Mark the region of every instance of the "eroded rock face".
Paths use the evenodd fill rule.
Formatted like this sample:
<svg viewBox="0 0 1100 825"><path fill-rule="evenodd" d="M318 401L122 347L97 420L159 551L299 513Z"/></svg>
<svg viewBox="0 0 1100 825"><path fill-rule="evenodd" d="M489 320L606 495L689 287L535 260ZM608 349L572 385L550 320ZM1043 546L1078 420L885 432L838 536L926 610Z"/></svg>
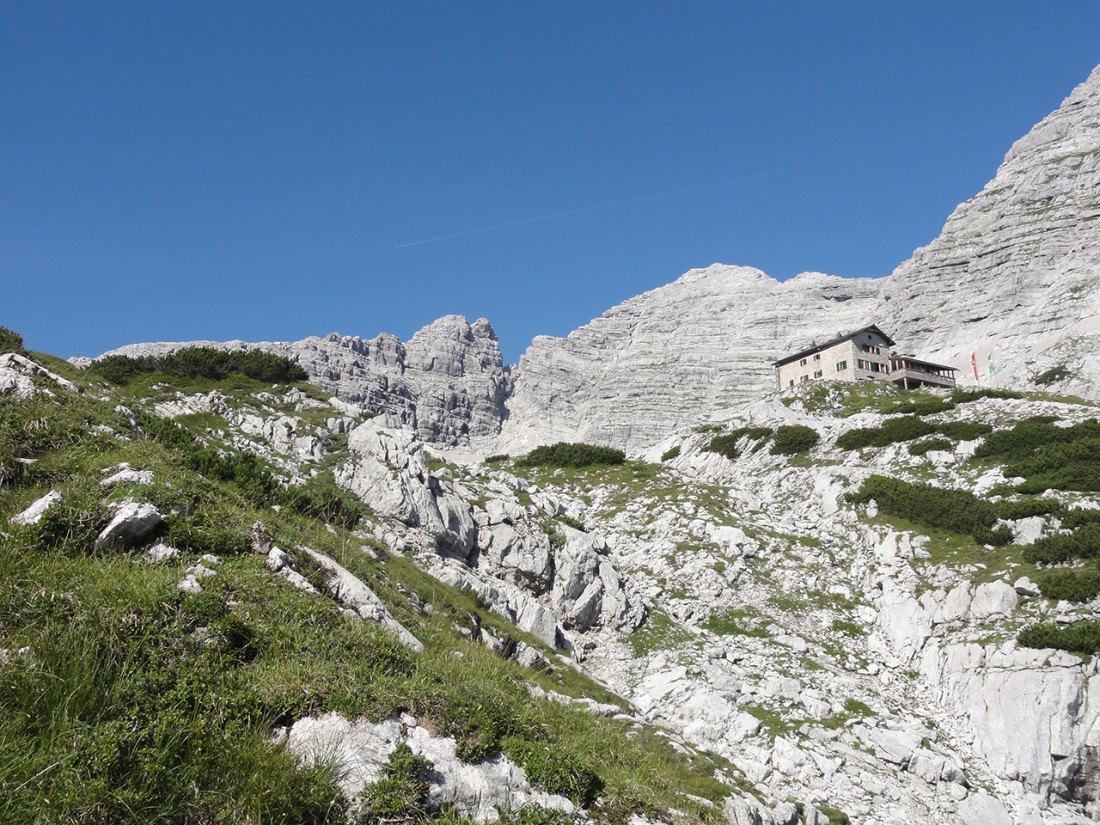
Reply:
<svg viewBox="0 0 1100 825"><path fill-rule="evenodd" d="M993 180L978 194L955 209L938 237L895 270L886 285L883 321L917 351L962 368L974 350L982 361L992 352L1001 380L1019 384L1052 367L1066 366L1066 377L1051 384L1093 397L1100 388L1100 371L1080 354L1095 351L1100 340L1100 288L1100 249L1095 242L1100 220L1100 66L1057 109L1012 146Z"/></svg>
<svg viewBox="0 0 1100 825"><path fill-rule="evenodd" d="M489 321L481 318L471 324L462 316L448 315L419 330L406 344L386 332L371 339L335 334L292 342L218 342L202 341L127 345L104 355L160 355L193 345L233 349L257 348L295 360L308 372L312 383L368 411L382 414L390 424L409 427L425 441L449 444L463 443L472 438L496 436L504 415L504 403L510 387L510 375L503 365L497 338Z"/></svg>
<svg viewBox="0 0 1100 825"><path fill-rule="evenodd" d="M476 529L469 508L459 497L443 492L429 470L421 442L407 430L388 429L380 420L372 419L355 428L349 436L349 447L357 458L335 471L337 483L353 492L380 514L398 520L409 526L423 528L445 542L449 550L465 557L475 545Z"/></svg>
<svg viewBox="0 0 1100 825"><path fill-rule="evenodd" d="M690 271L671 284L630 299L562 339L537 337L520 361L501 441L511 451L520 452L542 443L582 441L635 449L653 444L701 414L749 400L775 386L771 361L795 349L871 322L878 306L880 283L866 279L844 279L811 272L781 284L755 268L718 265Z"/></svg>

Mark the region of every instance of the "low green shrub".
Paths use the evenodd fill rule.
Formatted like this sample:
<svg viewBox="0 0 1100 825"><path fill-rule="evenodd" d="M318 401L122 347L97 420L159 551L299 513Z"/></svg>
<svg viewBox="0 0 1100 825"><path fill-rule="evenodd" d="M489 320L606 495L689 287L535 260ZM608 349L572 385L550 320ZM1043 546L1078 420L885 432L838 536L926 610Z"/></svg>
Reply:
<svg viewBox="0 0 1100 825"><path fill-rule="evenodd" d="M874 475L868 478L855 493L848 493L848 500L854 503L865 503L874 499L882 513L906 519L926 527L973 535L980 543L1007 544L1004 530L992 531L999 515L996 506L964 490L942 488L927 484L907 482L883 476ZM1007 540L1012 540L1009 530Z"/></svg>
<svg viewBox="0 0 1100 825"><path fill-rule="evenodd" d="M937 414L953 410L955 405L950 399L934 396L900 401L882 410L886 414L915 414L920 416Z"/></svg>
<svg viewBox="0 0 1100 825"><path fill-rule="evenodd" d="M1064 365L1058 365L1042 372L1036 375L1031 381L1038 386L1043 386L1063 380L1071 376L1071 371Z"/></svg>
<svg viewBox="0 0 1100 825"><path fill-rule="evenodd" d="M514 761L523 767L528 779L536 786L550 793L563 795L578 805L587 806L594 802L604 784L598 775L571 751L553 743L542 741L536 742L516 737L509 737L502 742L502 750Z"/></svg>
<svg viewBox="0 0 1100 825"><path fill-rule="evenodd" d="M1024 629L1018 636L1018 642L1022 647L1043 649L1050 648L1088 655L1100 653L1100 621L1092 620L1083 620L1064 625L1049 623L1034 624Z"/></svg>
<svg viewBox="0 0 1100 825"><path fill-rule="evenodd" d="M96 360L89 367L90 371L117 385L125 385L138 375L155 373L184 378L201 378L218 381L238 373L257 380L272 383L284 383L308 380L308 375L302 367L290 359L256 349L239 351L230 351L206 347L189 347L161 356L139 356L111 355Z"/></svg>
<svg viewBox="0 0 1100 825"><path fill-rule="evenodd" d="M973 402L984 398L1005 399L1020 399L1026 397L1024 393L1010 390L990 388L980 389L963 389L959 388L951 392L951 399L957 404L961 404Z"/></svg>
<svg viewBox="0 0 1100 825"><path fill-rule="evenodd" d="M936 437L909 444L908 451L912 456L922 456L932 451L952 451L954 448L954 443L948 439Z"/></svg>
<svg viewBox="0 0 1100 825"><path fill-rule="evenodd" d="M1086 524L1093 524L1100 523L1100 509L1073 508L1069 509L1059 509L1054 511L1058 516L1061 521L1063 527L1070 529L1075 529Z"/></svg>
<svg viewBox="0 0 1100 825"><path fill-rule="evenodd" d="M505 462L509 460L510 456L506 454L495 454L489 456L484 459L484 463L489 464L496 464Z"/></svg>
<svg viewBox="0 0 1100 825"><path fill-rule="evenodd" d="M714 436L709 443L702 448L703 451L717 453L731 460L735 460L741 454L738 446L742 439L760 442L772 436L773 430L767 427L742 427L727 433ZM759 448L762 444L757 444L754 450Z"/></svg>
<svg viewBox="0 0 1100 825"><path fill-rule="evenodd" d="M1100 594L1100 571L1094 570L1058 570L1045 573L1038 579L1038 585L1041 593L1046 598L1080 603L1091 600Z"/></svg>
<svg viewBox="0 0 1100 825"><path fill-rule="evenodd" d="M950 421L940 423L936 425L939 432L943 435L959 441L971 441L994 431L991 425L979 422L965 421Z"/></svg>
<svg viewBox="0 0 1100 825"><path fill-rule="evenodd" d="M618 449L581 443L572 443L560 442L553 445L539 447L517 460L516 465L523 467L541 467L580 468L598 465L617 465L625 462L625 453Z"/></svg>
<svg viewBox="0 0 1100 825"><path fill-rule="evenodd" d="M9 353L26 354L22 335L4 326L0 326L0 354Z"/></svg>
<svg viewBox="0 0 1100 825"><path fill-rule="evenodd" d="M1005 464L1005 476L1022 476L1026 481L1017 488L1024 493L1039 493L1049 489L1100 492L1100 421L1093 419L1068 427L1058 427L1052 417L1042 416L1019 421L1014 427L990 434L975 452L975 459L991 459Z"/></svg>
<svg viewBox="0 0 1100 825"><path fill-rule="evenodd" d="M1069 561L1100 556L1100 523L1093 522L1084 524L1072 533L1051 535L1039 539L1024 548L1023 553L1025 560L1035 564L1061 564Z"/></svg>
<svg viewBox="0 0 1100 825"><path fill-rule="evenodd" d="M771 449L771 453L775 455L794 455L807 452L811 449L820 441L820 437L816 430L810 427L802 425L782 425L776 429Z"/></svg>
<svg viewBox="0 0 1100 825"><path fill-rule="evenodd" d="M678 457L681 453L681 445L676 445L663 452L660 459L661 462L666 462Z"/></svg>
<svg viewBox="0 0 1100 825"><path fill-rule="evenodd" d="M400 743L389 755L380 780L365 787L361 795L361 806L355 817L355 822L361 825L385 822L409 822L426 819L428 812L427 806L430 788L429 780L435 765L429 760L414 753L406 743Z"/></svg>
<svg viewBox="0 0 1100 825"><path fill-rule="evenodd" d="M1058 502L1052 499L1047 499L1031 497L1026 497L1016 500L1003 500L996 505L1000 518L1009 521L1038 516L1051 515L1062 515L1066 509ZM1096 511L1098 519L1100 519L1100 511Z"/></svg>
<svg viewBox="0 0 1100 825"><path fill-rule="evenodd" d="M584 522L565 513L555 516L556 519L566 525L582 532L588 532Z"/></svg>
<svg viewBox="0 0 1100 825"><path fill-rule="evenodd" d="M860 449L866 447L880 447L899 442L912 440L937 431L937 427L918 416L907 416L885 420L880 427L853 429L841 435L836 442L838 448L846 450Z"/></svg>

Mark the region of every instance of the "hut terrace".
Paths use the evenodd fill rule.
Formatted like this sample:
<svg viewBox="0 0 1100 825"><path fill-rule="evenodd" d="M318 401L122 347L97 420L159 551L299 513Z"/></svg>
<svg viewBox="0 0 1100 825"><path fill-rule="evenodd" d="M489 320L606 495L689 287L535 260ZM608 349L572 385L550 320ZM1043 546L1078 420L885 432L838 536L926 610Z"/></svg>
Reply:
<svg viewBox="0 0 1100 825"><path fill-rule="evenodd" d="M859 381L864 380L888 380L907 390L923 386L953 388L956 383L954 375L956 368L898 354L892 351L895 342L874 324L792 354L774 362L777 384L781 391L815 380Z"/></svg>

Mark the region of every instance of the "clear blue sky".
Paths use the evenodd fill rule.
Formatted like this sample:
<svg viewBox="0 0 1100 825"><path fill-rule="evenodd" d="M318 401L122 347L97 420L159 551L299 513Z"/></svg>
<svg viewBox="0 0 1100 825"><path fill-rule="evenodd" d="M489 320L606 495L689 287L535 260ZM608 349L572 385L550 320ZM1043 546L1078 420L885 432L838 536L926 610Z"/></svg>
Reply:
<svg viewBox="0 0 1100 825"><path fill-rule="evenodd" d="M620 301L713 262L753 265L782 280L809 269L843 275L884 275L937 234L950 210L989 180L1011 143L1054 107L1100 62L1100 1L1022 2L494 2L10 2L0 6L0 322L23 332L30 346L64 356L91 355L131 341L204 339L286 340L335 331L369 337L386 330L404 338L443 313L490 317L512 363L536 334L564 334Z"/></svg>

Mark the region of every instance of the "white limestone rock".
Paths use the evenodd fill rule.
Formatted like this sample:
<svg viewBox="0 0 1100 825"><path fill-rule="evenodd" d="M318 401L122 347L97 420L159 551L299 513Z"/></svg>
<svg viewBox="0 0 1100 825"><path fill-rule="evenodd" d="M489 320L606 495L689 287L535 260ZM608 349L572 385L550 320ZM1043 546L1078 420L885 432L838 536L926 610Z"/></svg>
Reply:
<svg viewBox="0 0 1100 825"><path fill-rule="evenodd" d="M128 500L120 505L109 523L98 536L95 542L96 549L130 547L140 544L149 538L163 524L164 518L154 505Z"/></svg>
<svg viewBox="0 0 1100 825"><path fill-rule="evenodd" d="M61 389L75 393L83 392L80 388L70 381L43 367L27 356L16 353L0 353L0 395L11 395L17 399L26 399L34 396L38 391L34 378L46 379Z"/></svg>
<svg viewBox="0 0 1100 825"><path fill-rule="evenodd" d="M314 384L359 408L376 413L393 425L411 427L424 441L447 444L465 443L472 437L496 436L504 416L504 403L512 381L504 367L495 333L486 318L469 323L462 316L448 315L419 330L407 344L386 332L372 339L335 334L292 342L263 342L259 343L199 341L129 345L103 354L162 355L190 346L210 346L232 350L256 348L290 358L306 370Z"/></svg>
<svg viewBox="0 0 1100 825"><path fill-rule="evenodd" d="M380 780L390 753L400 744L407 744L415 753L432 761L433 770L429 777L429 808L446 811L481 822L497 821L500 810L517 810L525 806L535 806L571 814L576 810L567 799L532 789L523 770L502 754L473 764L462 762L455 755L454 738L433 736L409 715L375 724L362 720L349 720L336 712L301 719L282 731L279 737L303 764L321 764L331 766L341 789L347 798L355 800L366 786Z"/></svg>
<svg viewBox="0 0 1100 825"><path fill-rule="evenodd" d="M101 480L99 483L100 488L105 489L122 484L151 485L154 481L154 475L152 471L148 470L138 470L127 467L119 470L105 479Z"/></svg>
<svg viewBox="0 0 1100 825"><path fill-rule="evenodd" d="M982 620L997 616L1009 616L1015 610L1019 597L1014 587L1002 581L983 583L976 588L970 608L970 614L974 619Z"/></svg>
<svg viewBox="0 0 1100 825"><path fill-rule="evenodd" d="M335 477L338 484L353 492L380 514L429 531L464 558L474 546L476 530L468 505L457 496L442 491L428 469L421 442L410 432L390 429L376 419L371 419L355 428L349 436L349 448L354 454L354 459L336 470Z"/></svg>
<svg viewBox="0 0 1100 825"><path fill-rule="evenodd" d="M18 514L9 519L9 523L23 526L37 524L49 509L62 501L63 497L59 491L51 490Z"/></svg>
<svg viewBox="0 0 1100 825"><path fill-rule="evenodd" d="M180 553L179 549L165 544L163 542L159 542L150 547L143 556L144 560L151 564L160 564L175 560L179 557Z"/></svg>

